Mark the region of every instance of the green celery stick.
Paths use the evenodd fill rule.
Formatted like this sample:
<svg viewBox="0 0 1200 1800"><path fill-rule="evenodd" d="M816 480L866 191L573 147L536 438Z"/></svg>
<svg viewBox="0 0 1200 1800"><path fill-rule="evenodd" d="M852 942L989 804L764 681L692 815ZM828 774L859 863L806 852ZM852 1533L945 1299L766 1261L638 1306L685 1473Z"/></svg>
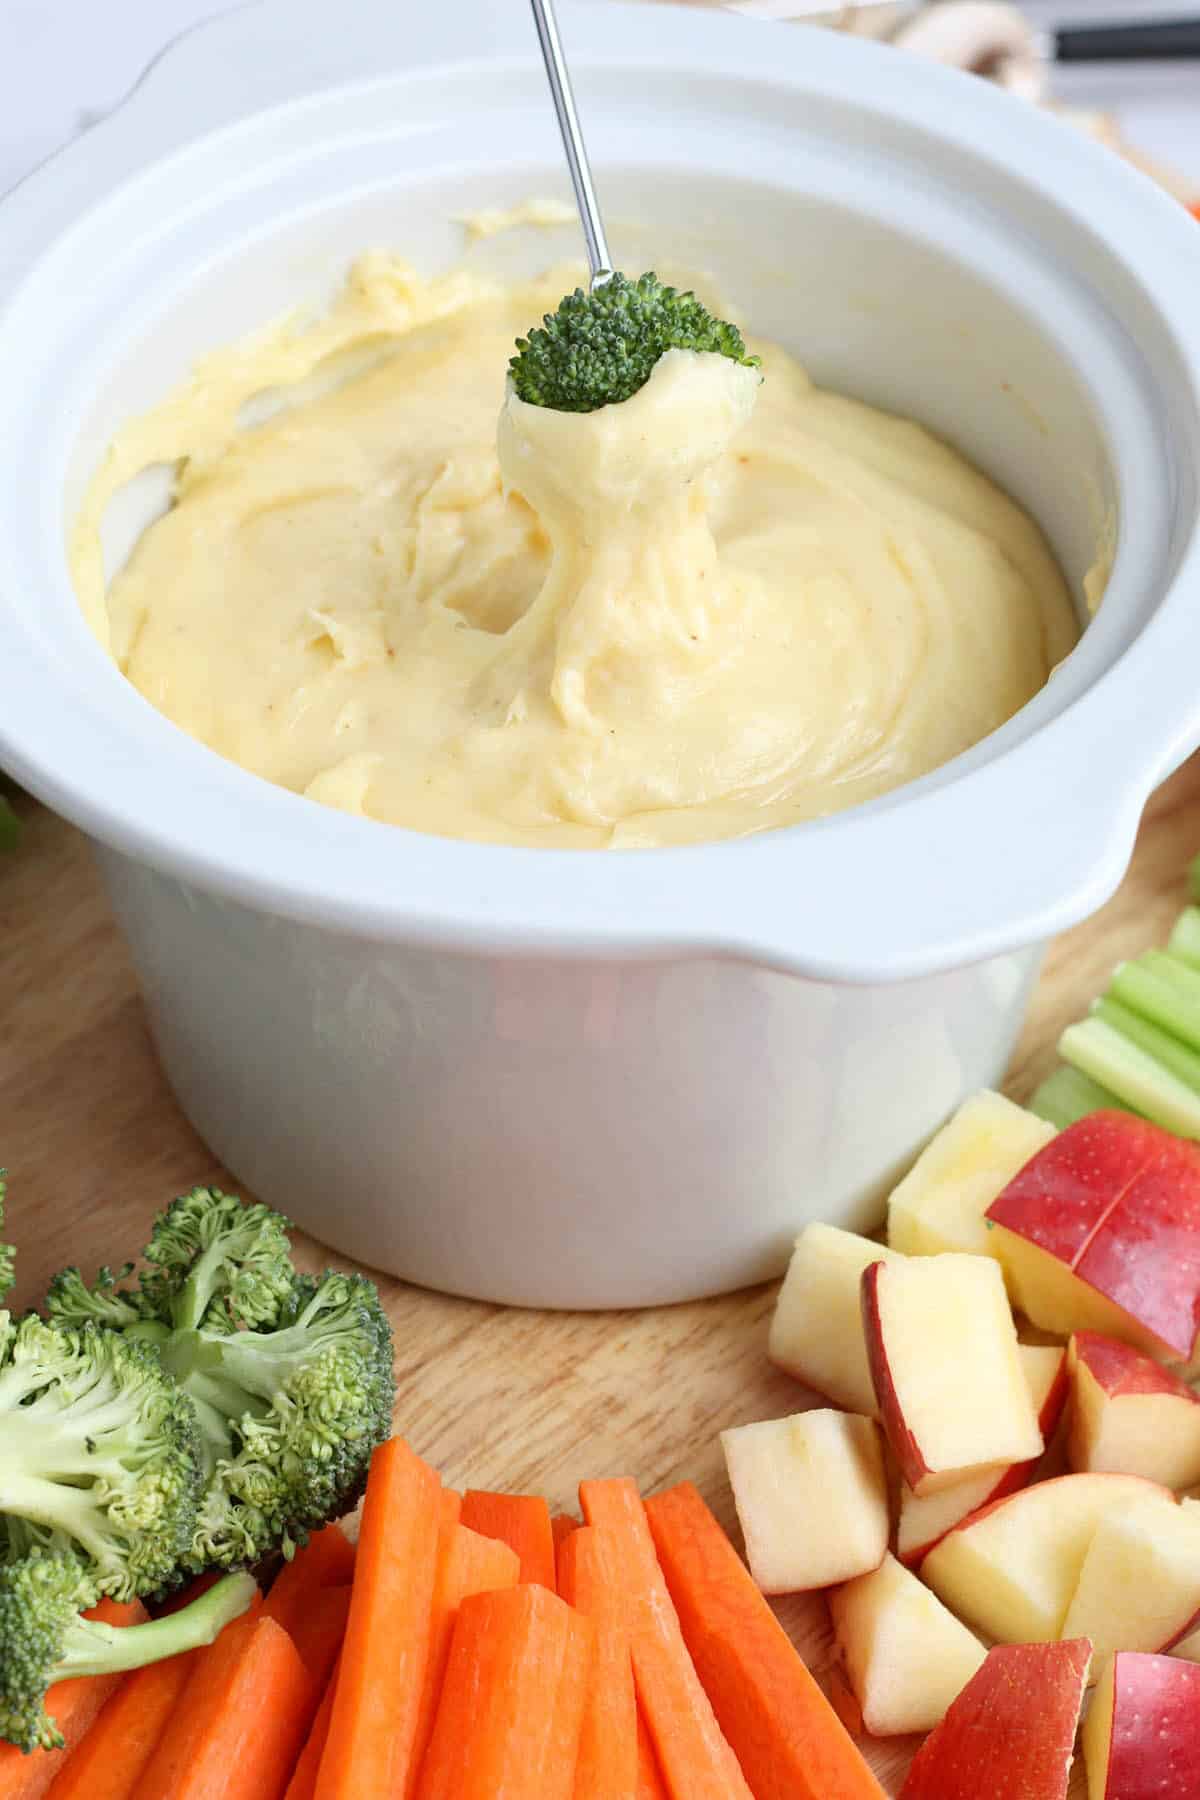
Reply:
<svg viewBox="0 0 1200 1800"><path fill-rule="evenodd" d="M1170 1073L1200 1095L1200 1054L1184 1045L1176 1038L1115 1000L1107 997L1094 1004L1091 1016L1101 1020L1155 1059Z"/></svg>
<svg viewBox="0 0 1200 1800"><path fill-rule="evenodd" d="M1121 1002L1132 1011L1172 1034L1195 1050L1200 1051L1200 1008L1181 988L1179 978L1194 974L1173 958L1164 958L1174 972L1168 979L1146 966L1146 958L1120 966L1113 977L1108 996Z"/></svg>
<svg viewBox="0 0 1200 1800"><path fill-rule="evenodd" d="M1029 1103L1030 1110L1061 1130L1094 1112L1102 1110L1133 1110L1113 1093L1076 1068L1064 1064L1058 1067L1039 1087Z"/></svg>
<svg viewBox="0 0 1200 1800"><path fill-rule="evenodd" d="M1067 1029L1058 1046L1060 1055L1079 1070L1105 1086L1145 1116L1178 1135L1200 1139L1200 1096L1134 1043L1100 1019L1092 1018Z"/></svg>
<svg viewBox="0 0 1200 1800"><path fill-rule="evenodd" d="M1200 969L1200 907L1193 906L1185 910L1177 921L1168 944L1168 953L1175 959L1183 962L1196 969Z"/></svg>
<svg viewBox="0 0 1200 1800"><path fill-rule="evenodd" d="M1171 985L1194 1006L1200 1011L1200 973L1167 952L1157 949L1150 949L1138 960L1148 971Z"/></svg>

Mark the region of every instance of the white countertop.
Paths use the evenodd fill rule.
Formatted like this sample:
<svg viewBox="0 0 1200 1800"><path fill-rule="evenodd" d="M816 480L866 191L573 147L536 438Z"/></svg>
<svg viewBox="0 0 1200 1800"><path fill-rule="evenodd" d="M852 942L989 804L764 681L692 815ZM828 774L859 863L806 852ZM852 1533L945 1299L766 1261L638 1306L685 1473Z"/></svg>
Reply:
<svg viewBox="0 0 1200 1800"><path fill-rule="evenodd" d="M187 26L228 8L217 0L2 0L4 44L0 64L0 192L91 118L115 105L162 47ZM1125 134L1146 151L1200 181L1200 64L1120 65L1089 69L1070 67L1057 71L1057 91L1070 103L1116 111ZM1028 0L1027 11L1042 24L1196 11L1200 0ZM519 6L524 0L497 0Z"/></svg>

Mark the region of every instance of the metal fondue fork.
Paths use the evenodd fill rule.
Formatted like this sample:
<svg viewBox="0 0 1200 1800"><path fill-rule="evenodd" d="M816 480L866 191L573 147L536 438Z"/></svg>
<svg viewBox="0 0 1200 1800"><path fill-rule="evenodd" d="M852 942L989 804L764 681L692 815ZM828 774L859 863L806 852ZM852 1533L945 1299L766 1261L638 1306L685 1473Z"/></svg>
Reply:
<svg viewBox="0 0 1200 1800"><path fill-rule="evenodd" d="M530 0L587 248L593 290L610 280L614 271L576 107L568 68L559 35L553 0Z"/></svg>

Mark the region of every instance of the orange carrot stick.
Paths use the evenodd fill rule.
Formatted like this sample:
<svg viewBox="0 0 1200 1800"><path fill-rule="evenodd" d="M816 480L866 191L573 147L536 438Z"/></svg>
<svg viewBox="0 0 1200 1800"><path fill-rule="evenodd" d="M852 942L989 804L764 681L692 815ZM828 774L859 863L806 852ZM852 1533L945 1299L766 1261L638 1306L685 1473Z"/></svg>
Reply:
<svg viewBox="0 0 1200 1800"><path fill-rule="evenodd" d="M349 1616L329 1732L316 1784L317 1800L359 1800L403 1794L408 1781L430 1643L433 1592L442 1501L439 1477L399 1438L381 1445L373 1454L363 1509Z"/></svg>
<svg viewBox="0 0 1200 1800"><path fill-rule="evenodd" d="M0 1742L0 1800L41 1800L76 1747L83 1741L108 1700L126 1678L120 1674L74 1678L57 1684L47 1693L46 1708L65 1740L65 1750L39 1750L26 1754L8 1742ZM119 1603L106 1598L84 1616L119 1627L145 1622L148 1613L140 1602Z"/></svg>
<svg viewBox="0 0 1200 1800"><path fill-rule="evenodd" d="M340 1664L340 1658L326 1686L325 1693L315 1717L303 1750L294 1770L284 1800L313 1800L321 1760L328 1737Z"/></svg>
<svg viewBox="0 0 1200 1800"><path fill-rule="evenodd" d="M307 1609L297 1617L290 1635L303 1664L318 1692L322 1695L343 1644L351 1601L351 1588L347 1586L325 1588L314 1594Z"/></svg>
<svg viewBox="0 0 1200 1800"><path fill-rule="evenodd" d="M583 1482L580 1493L585 1520L609 1531L621 1577L623 1601L639 1701L653 1739L666 1792L675 1800L752 1800L751 1792L688 1654L675 1610L657 1560L644 1507L632 1479Z"/></svg>
<svg viewBox="0 0 1200 1800"><path fill-rule="evenodd" d="M49 1790L48 1800L129 1800L178 1705L184 1686L193 1672L200 1652L189 1652L140 1669L126 1679L105 1706L95 1724L70 1757Z"/></svg>
<svg viewBox="0 0 1200 1800"><path fill-rule="evenodd" d="M263 1611L262 1595L255 1595L247 1612L225 1628L212 1645L194 1653L194 1662L169 1729L162 1733L132 1791L134 1800L163 1800L174 1794L198 1748L209 1720L217 1711L235 1673L241 1653Z"/></svg>
<svg viewBox="0 0 1200 1800"><path fill-rule="evenodd" d="M416 1791L421 1800L571 1800L585 1700L593 1657L594 1627L539 1583L467 1597L460 1606L433 1734Z"/></svg>
<svg viewBox="0 0 1200 1800"><path fill-rule="evenodd" d="M551 1519L551 1526L557 1564L558 1554L564 1541L575 1531L579 1528L579 1521L572 1516L561 1514L554 1514Z"/></svg>
<svg viewBox="0 0 1200 1800"><path fill-rule="evenodd" d="M508 1543L519 1556L521 1583L538 1583L554 1591L556 1584L554 1535L547 1504L542 1497L500 1494L469 1489L463 1497L461 1523L484 1536Z"/></svg>
<svg viewBox="0 0 1200 1800"><path fill-rule="evenodd" d="M266 1598L264 1612L294 1637L297 1618L309 1606L316 1591L351 1584L354 1575L355 1551L340 1526L334 1523L317 1532L279 1572Z"/></svg>
<svg viewBox="0 0 1200 1800"><path fill-rule="evenodd" d="M443 1487L441 1494L441 1502L440 1525L447 1528L460 1522L463 1498L458 1491Z"/></svg>
<svg viewBox="0 0 1200 1800"><path fill-rule="evenodd" d="M573 1800L636 1800L638 1775L637 1710L632 1664L621 1598L619 1568L611 1545L603 1531L588 1525L569 1534L559 1546L559 1592L564 1601L592 1620L596 1628L596 1657L582 1727Z"/></svg>
<svg viewBox="0 0 1200 1800"><path fill-rule="evenodd" d="M684 1483L647 1501L645 1509L658 1558L679 1618L685 1642L725 1734L736 1753L757 1800L882 1800L883 1790L796 1651L723 1530L691 1483Z"/></svg>
<svg viewBox="0 0 1200 1800"><path fill-rule="evenodd" d="M643 1716L639 1710L637 1724L638 1774L637 1800L667 1800L667 1793L662 1778L653 1742Z"/></svg>
<svg viewBox="0 0 1200 1800"><path fill-rule="evenodd" d="M158 1790L162 1800L282 1800L316 1708L316 1692L287 1633L271 1617L259 1616L240 1638L233 1671L199 1731L193 1756L170 1784Z"/></svg>
<svg viewBox="0 0 1200 1800"><path fill-rule="evenodd" d="M519 1563L515 1551L507 1544L483 1536L462 1525L455 1525L439 1543L439 1562L431 1611L430 1651L425 1673L406 1795L411 1796L416 1792L421 1766L431 1737L449 1656L453 1631L462 1602L472 1595L514 1586L519 1578Z"/></svg>

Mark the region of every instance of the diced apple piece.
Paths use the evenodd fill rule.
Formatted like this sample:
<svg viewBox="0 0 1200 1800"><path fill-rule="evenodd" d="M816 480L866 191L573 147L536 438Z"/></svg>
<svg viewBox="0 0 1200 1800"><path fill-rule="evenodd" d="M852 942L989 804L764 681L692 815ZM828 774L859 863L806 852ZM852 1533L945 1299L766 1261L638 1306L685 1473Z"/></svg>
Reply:
<svg viewBox="0 0 1200 1800"><path fill-rule="evenodd" d="M897 1554L906 1567L916 1567L950 1529L972 1513L1026 1486L1039 1464L1036 1458L970 1478L938 1492L919 1497L905 1484L900 1490ZM1030 1392L1044 1441L1049 1444L1058 1426L1067 1397L1066 1351L1060 1347L1018 1345L1018 1355Z"/></svg>
<svg viewBox="0 0 1200 1800"><path fill-rule="evenodd" d="M892 1253L874 1241L816 1222L801 1231L777 1302L769 1336L768 1355L778 1366L847 1411L877 1417L877 1405L867 1360L861 1310L861 1276L871 1263L892 1258Z"/></svg>
<svg viewBox="0 0 1200 1800"><path fill-rule="evenodd" d="M907 1176L892 1193L888 1208L887 1242L892 1249L908 1255L930 1255L954 1251L985 1255L993 1254L992 1234L984 1220L988 1208L1015 1175L1054 1135L1054 1127L995 1092L985 1090L967 1099L946 1125L933 1138Z"/></svg>
<svg viewBox="0 0 1200 1800"><path fill-rule="evenodd" d="M1081 1735L1088 1779L1088 1800L1191 1800L1200 1794L1200 1667L1157 1655L1123 1651L1112 1658L1101 1679Z"/></svg>
<svg viewBox="0 0 1200 1800"><path fill-rule="evenodd" d="M1086 1641L996 1647L916 1755L899 1800L1066 1800L1091 1651Z"/></svg>
<svg viewBox="0 0 1200 1800"><path fill-rule="evenodd" d="M877 1424L865 1417L822 1409L724 1431L721 1439L751 1573L765 1594L778 1594L823 1588L877 1569L887 1551L889 1524L882 1442Z"/></svg>
<svg viewBox="0 0 1200 1800"><path fill-rule="evenodd" d="M924 1560L920 1575L959 1617L986 1636L1006 1643L1045 1642L1059 1638L1090 1544L1102 1517L1149 1495L1171 1496L1141 1478L1110 1474L1074 1474L1027 1487L972 1516L951 1530Z"/></svg>
<svg viewBox="0 0 1200 1800"><path fill-rule="evenodd" d="M1174 1489L1186 1488L1200 1481L1200 1399L1189 1386L1149 1357L1116 1340L1089 1331L1075 1334L1069 1347L1072 1397L1067 1457L1073 1470L1135 1473Z"/></svg>
<svg viewBox="0 0 1200 1800"><path fill-rule="evenodd" d="M1163 1653L1186 1637L1200 1621L1200 1502L1177 1503L1166 1491L1147 1495L1124 1508L1104 1514L1092 1537L1062 1629L1065 1636L1087 1636L1092 1640L1097 1676L1111 1653L1121 1649Z"/></svg>
<svg viewBox="0 0 1200 1800"><path fill-rule="evenodd" d="M1098 1112L1063 1130L1027 1164L989 1208L987 1218L997 1227L996 1253L1004 1264L1015 1302L1034 1323L1060 1333L1094 1331L1129 1342L1166 1361L1186 1361L1193 1355L1200 1312L1200 1150L1125 1112Z"/></svg>
<svg viewBox="0 0 1200 1800"><path fill-rule="evenodd" d="M878 1737L931 1731L985 1659L984 1647L914 1575L888 1554L878 1569L830 1592L829 1602L835 1637L867 1731Z"/></svg>
<svg viewBox="0 0 1200 1800"><path fill-rule="evenodd" d="M1038 1457L1044 1444L1018 1354L1018 1342L999 1266L987 1258L950 1253L870 1266L863 1274L863 1313L868 1359L884 1428L906 1484L919 1496L952 1485L965 1477Z"/></svg>

